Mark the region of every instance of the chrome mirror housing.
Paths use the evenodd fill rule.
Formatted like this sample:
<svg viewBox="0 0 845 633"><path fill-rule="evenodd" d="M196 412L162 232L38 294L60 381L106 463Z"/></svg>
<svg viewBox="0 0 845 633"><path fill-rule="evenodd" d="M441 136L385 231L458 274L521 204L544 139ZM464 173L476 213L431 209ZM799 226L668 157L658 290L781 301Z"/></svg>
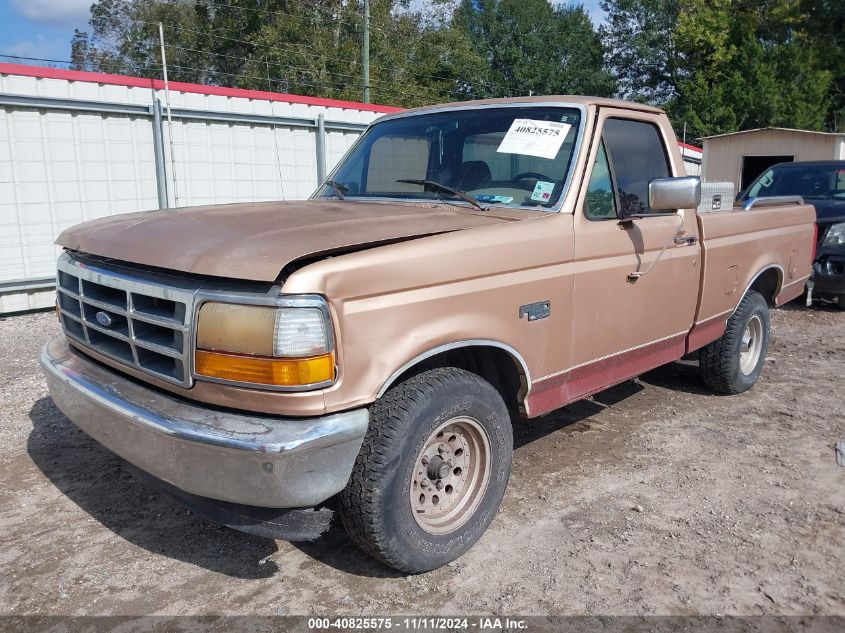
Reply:
<svg viewBox="0 0 845 633"><path fill-rule="evenodd" d="M700 178L691 176L683 177L664 178L654 179L649 182L649 206L651 210L672 210L692 208L697 208L701 199L701 185Z"/></svg>

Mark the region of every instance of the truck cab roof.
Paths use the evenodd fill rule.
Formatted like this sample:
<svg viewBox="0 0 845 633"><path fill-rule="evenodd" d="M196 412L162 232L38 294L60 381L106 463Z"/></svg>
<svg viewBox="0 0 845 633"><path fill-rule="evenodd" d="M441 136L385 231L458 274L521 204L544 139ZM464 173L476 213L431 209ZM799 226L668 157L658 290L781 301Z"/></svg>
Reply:
<svg viewBox="0 0 845 633"><path fill-rule="evenodd" d="M460 102L444 103L409 109L389 116L404 116L410 114L420 114L435 111L500 105L505 106L516 104L544 105L561 104L573 104L586 106L609 107L655 113L663 113L661 109L645 104L628 101L598 97L575 95L544 95L540 96L534 96L488 99Z"/></svg>

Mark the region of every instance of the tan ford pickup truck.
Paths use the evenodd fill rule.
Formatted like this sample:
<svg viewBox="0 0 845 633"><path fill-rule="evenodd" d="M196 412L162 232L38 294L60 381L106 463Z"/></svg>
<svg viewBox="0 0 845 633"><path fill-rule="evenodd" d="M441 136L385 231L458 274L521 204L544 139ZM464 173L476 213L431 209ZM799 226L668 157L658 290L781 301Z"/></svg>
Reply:
<svg viewBox="0 0 845 633"><path fill-rule="evenodd" d="M759 199L745 206L697 215L701 183L686 175L671 124L660 110L639 104L585 97L553 96L438 105L385 116L371 125L309 201L239 204L135 213L96 220L66 230L59 239L57 310L65 333L47 344L41 358L54 402L81 429L187 505L227 525L257 534L293 540L315 538L337 512L355 544L386 564L410 573L436 568L466 552L489 526L505 493L512 462L512 426L555 409L689 354L697 356L703 381L714 390L735 395L752 387L761 375L769 338L769 309L801 295L812 268L815 213L799 200Z"/></svg>

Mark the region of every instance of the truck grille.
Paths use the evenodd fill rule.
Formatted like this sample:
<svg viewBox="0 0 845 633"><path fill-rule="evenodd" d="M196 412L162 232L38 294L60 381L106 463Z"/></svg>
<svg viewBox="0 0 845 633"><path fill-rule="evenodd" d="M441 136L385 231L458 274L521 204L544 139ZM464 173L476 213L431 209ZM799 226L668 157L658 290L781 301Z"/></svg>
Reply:
<svg viewBox="0 0 845 633"><path fill-rule="evenodd" d="M113 360L161 379L187 387L191 385L190 359L191 341L190 330L195 289L183 284L161 283L119 270L106 269L82 260L76 260L66 253L58 259L57 298L64 333L84 348L88 348Z"/></svg>

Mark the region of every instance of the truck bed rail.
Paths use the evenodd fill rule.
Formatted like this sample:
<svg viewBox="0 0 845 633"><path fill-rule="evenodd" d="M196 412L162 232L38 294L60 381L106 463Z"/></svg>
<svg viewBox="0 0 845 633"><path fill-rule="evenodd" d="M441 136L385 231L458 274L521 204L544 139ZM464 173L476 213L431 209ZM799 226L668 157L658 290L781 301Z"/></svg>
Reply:
<svg viewBox="0 0 845 633"><path fill-rule="evenodd" d="M803 205L805 200L800 196L771 196L767 197L762 197L750 198L742 203L742 208L745 210L749 210L755 207L764 206L772 206L792 204Z"/></svg>

